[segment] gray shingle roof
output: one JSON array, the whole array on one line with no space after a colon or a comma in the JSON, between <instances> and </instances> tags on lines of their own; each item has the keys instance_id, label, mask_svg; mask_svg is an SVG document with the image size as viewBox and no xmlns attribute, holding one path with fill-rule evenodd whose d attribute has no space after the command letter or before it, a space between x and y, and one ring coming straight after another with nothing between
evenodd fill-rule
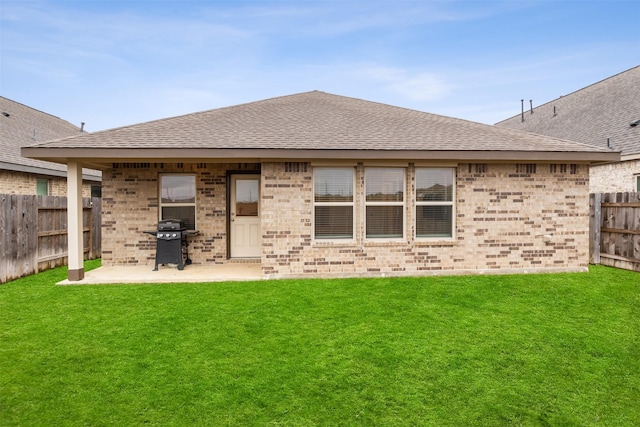
<instances>
[{"instance_id":1,"label":"gray shingle roof","mask_svg":"<svg viewBox=\"0 0 640 427\"><path fill-rule=\"evenodd\" d=\"M79 128L62 119L0 96L0 162L6 166L15 165L17 170L24 166L34 168L66 173L66 167L60 164L23 157L20 151L22 147L45 141L67 137L81 134ZM86 174L100 176L98 171L85 170Z\"/></svg>"},{"instance_id":2,"label":"gray shingle roof","mask_svg":"<svg viewBox=\"0 0 640 427\"><path fill-rule=\"evenodd\" d=\"M524 112L524 123L520 115L501 121L495 125L579 142L603 148L607 148L607 137L614 150L621 151L623 156L627 155L640 154L640 125L630 126L634 122L640 119L640 66L638 66L534 108L532 115L529 109Z\"/></svg>"},{"instance_id":3,"label":"gray shingle roof","mask_svg":"<svg viewBox=\"0 0 640 427\"><path fill-rule=\"evenodd\" d=\"M576 143L418 111L316 91L312 91L149 122L38 144L52 155L58 149L79 149L91 151L98 157L108 157L108 151L134 149L174 149L177 156L191 149L361 150L381 151L532 151L610 153L608 151Z\"/></svg>"}]
</instances>

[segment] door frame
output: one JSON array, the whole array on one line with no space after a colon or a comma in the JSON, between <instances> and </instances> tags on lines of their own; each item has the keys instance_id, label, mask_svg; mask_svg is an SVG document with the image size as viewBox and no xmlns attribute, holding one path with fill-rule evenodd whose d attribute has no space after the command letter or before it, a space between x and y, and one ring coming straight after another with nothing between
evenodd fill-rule
<instances>
[{"instance_id":1,"label":"door frame","mask_svg":"<svg viewBox=\"0 0 640 427\"><path fill-rule=\"evenodd\" d=\"M246 258L235 258L231 256L231 238L232 234L231 229L231 220L232 180L233 176L240 175L250 175L259 176L261 186L262 181L261 169L258 163L258 168L253 170L228 170L226 173L226 210L225 214L226 220L226 260L239 259L260 259L260 257ZM261 222L262 203L259 198L259 217Z\"/></svg>"}]
</instances>

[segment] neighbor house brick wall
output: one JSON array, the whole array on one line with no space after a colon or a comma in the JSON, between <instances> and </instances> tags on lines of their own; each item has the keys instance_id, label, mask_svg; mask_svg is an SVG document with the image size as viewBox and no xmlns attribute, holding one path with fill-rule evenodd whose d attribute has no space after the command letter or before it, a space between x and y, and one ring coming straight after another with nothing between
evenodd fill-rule
<instances>
[{"instance_id":1,"label":"neighbor house brick wall","mask_svg":"<svg viewBox=\"0 0 640 427\"><path fill-rule=\"evenodd\" d=\"M612 164L591 166L590 171L590 185L589 189L591 193L620 192L634 192L638 191L637 186L637 175L640 175L640 160L631 160Z\"/></svg>"},{"instance_id":2,"label":"neighbor house brick wall","mask_svg":"<svg viewBox=\"0 0 640 427\"><path fill-rule=\"evenodd\" d=\"M12 194L33 195L37 194L37 179L43 177L28 173L22 172L0 170L0 194ZM65 177L46 177L49 182L49 195L54 196L66 196L67 183ZM83 184L83 197L91 197L91 183L86 181Z\"/></svg>"},{"instance_id":3,"label":"neighbor house brick wall","mask_svg":"<svg viewBox=\"0 0 640 427\"><path fill-rule=\"evenodd\" d=\"M459 164L457 169L456 235L454 239L428 242L412 238L413 231L414 167L407 167L407 235L403 242L374 242L363 239L364 230L362 209L364 165L356 166L356 237L354 242L342 243L313 241L313 208L312 167L308 165L297 172L287 171L283 163L264 163L262 169L262 187L263 272L266 277L398 275L414 275L460 271L540 271L585 270L588 262L588 166L582 165Z\"/></svg>"}]
</instances>

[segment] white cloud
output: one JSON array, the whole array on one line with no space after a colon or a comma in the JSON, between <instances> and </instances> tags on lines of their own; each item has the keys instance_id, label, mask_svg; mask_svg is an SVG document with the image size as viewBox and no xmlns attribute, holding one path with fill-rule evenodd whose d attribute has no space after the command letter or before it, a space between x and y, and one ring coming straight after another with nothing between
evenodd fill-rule
<instances>
[{"instance_id":1,"label":"white cloud","mask_svg":"<svg viewBox=\"0 0 640 427\"><path fill-rule=\"evenodd\" d=\"M420 71L415 71L383 66L357 66L356 69L361 70L355 74L363 78L368 79L373 83L381 86L384 91L410 100L423 101L429 101L441 99L447 96L453 88L453 85L442 76L435 73Z\"/></svg>"},{"instance_id":2,"label":"white cloud","mask_svg":"<svg viewBox=\"0 0 640 427\"><path fill-rule=\"evenodd\" d=\"M575 8L566 2L549 11L540 2L410 1L249 1L217 2L117 1L103 2L51 1L31 2L2 0L0 61L3 95L75 122L86 121L89 129L95 130L316 89L338 94L492 123L519 111L520 98L534 99L534 105L587 85L622 70L639 63L637 36L614 35L610 40L606 38L616 27L596 37L580 37L570 42L545 32L521 34L520 27L546 22L552 14L557 22ZM632 20L618 14L615 19Z\"/></svg>"}]
</instances>

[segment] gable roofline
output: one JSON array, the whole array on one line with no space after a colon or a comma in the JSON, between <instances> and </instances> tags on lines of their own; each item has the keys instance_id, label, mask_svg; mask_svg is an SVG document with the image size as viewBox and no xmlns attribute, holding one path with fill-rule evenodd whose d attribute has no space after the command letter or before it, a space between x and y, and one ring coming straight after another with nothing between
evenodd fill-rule
<instances>
[{"instance_id":1,"label":"gable roofline","mask_svg":"<svg viewBox=\"0 0 640 427\"><path fill-rule=\"evenodd\" d=\"M626 73L635 69L640 69L640 65L638 65L605 78L581 88L575 90L564 95L560 95L560 96L551 100L541 104L533 108L534 113L536 109L545 107L563 98L572 96L584 91L588 90L592 88ZM521 117L521 113L515 115L495 123L495 125L499 125L505 122ZM530 109L529 108L524 110L525 116Z\"/></svg>"},{"instance_id":2,"label":"gable roofline","mask_svg":"<svg viewBox=\"0 0 640 427\"><path fill-rule=\"evenodd\" d=\"M54 115L0 95L0 169L15 172L30 173L55 177L66 177L66 168L58 163L28 158L21 155L21 148L33 144L38 138L45 140L55 138L81 135L81 129L69 122ZM84 170L85 179L96 181L101 180L101 173L96 170Z\"/></svg>"},{"instance_id":3,"label":"gable roofline","mask_svg":"<svg viewBox=\"0 0 640 427\"><path fill-rule=\"evenodd\" d=\"M75 128L80 133L81 129L72 123L66 120L47 112L38 109L27 105L18 101L0 95L0 98L28 109L38 113L46 115L52 118L65 123L70 126Z\"/></svg>"},{"instance_id":4,"label":"gable roofline","mask_svg":"<svg viewBox=\"0 0 640 427\"><path fill-rule=\"evenodd\" d=\"M640 122L640 66L636 66L587 86L496 123L498 127L508 128L580 142L596 147L614 149L621 152L622 156L640 154L640 127L634 124Z\"/></svg>"}]
</instances>

